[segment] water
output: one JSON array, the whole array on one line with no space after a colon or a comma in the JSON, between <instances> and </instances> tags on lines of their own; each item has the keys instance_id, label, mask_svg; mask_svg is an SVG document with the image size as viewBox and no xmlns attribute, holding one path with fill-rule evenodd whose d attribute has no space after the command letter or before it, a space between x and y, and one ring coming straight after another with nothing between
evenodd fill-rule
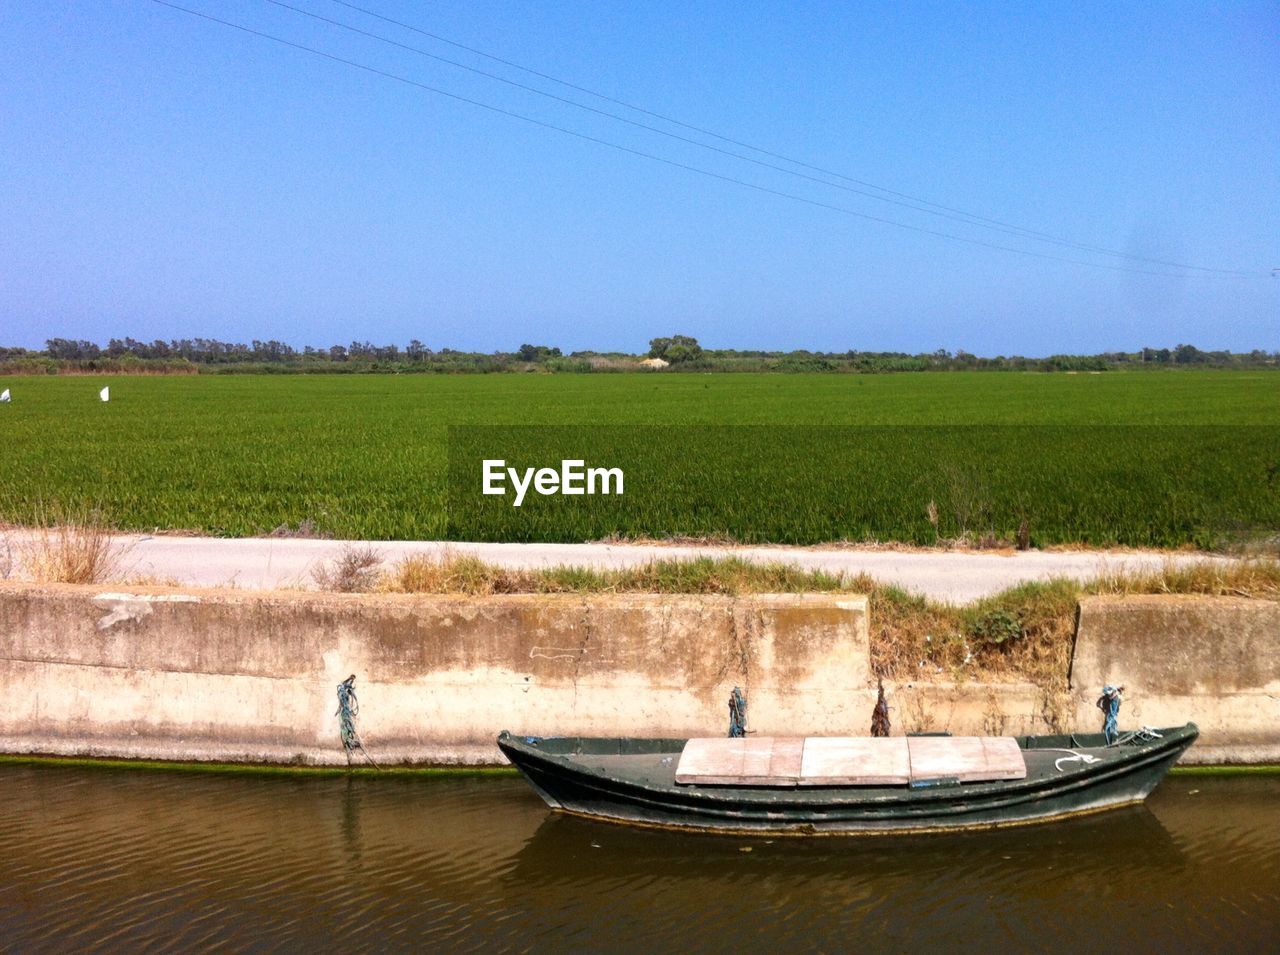
<instances>
[{"instance_id":1,"label":"water","mask_svg":"<svg viewBox=\"0 0 1280 955\"><path fill-rule=\"evenodd\" d=\"M8 765L0 770L0 948L13 951L250 949L255 950L616 950L1004 950L1016 948L1116 951L1276 951L1280 946L1280 777L1170 777L1144 806L1039 827L936 836L772 840L645 831L551 815L517 777L298 778Z\"/></svg>"}]
</instances>

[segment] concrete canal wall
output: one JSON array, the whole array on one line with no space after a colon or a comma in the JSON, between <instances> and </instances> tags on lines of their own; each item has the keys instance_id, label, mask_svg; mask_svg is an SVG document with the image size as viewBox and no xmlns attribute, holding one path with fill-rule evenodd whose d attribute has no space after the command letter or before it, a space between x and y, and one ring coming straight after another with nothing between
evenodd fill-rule
<instances>
[{"instance_id":1,"label":"concrete canal wall","mask_svg":"<svg viewBox=\"0 0 1280 955\"><path fill-rule=\"evenodd\" d=\"M727 724L726 698L734 684L748 691L750 727L763 734L865 734L875 696L869 665L867 600L860 597L817 595L728 598L617 595L457 597L254 592L0 584L0 752L344 765L337 731L335 686L354 672L364 743L380 763L492 763L500 760L493 739L498 731L572 734L720 735ZM1105 681L1127 684L1121 725L1199 723L1205 732L1192 761L1280 761L1280 605L1264 602L1158 597L1086 600L1082 605L1070 692L1048 693L1028 684L920 683L888 686L895 731L946 730L961 734L1042 732L1055 722L1095 730L1101 719L1092 702Z\"/></svg>"},{"instance_id":2,"label":"concrete canal wall","mask_svg":"<svg viewBox=\"0 0 1280 955\"><path fill-rule=\"evenodd\" d=\"M726 699L735 684L748 691L753 726L763 731L802 726L815 733L835 733L869 713L867 601L862 597L795 596L757 597L566 596L428 597L146 589L122 594L99 587L9 586L0 589L0 680L6 699L0 710L0 749L17 752L270 762L345 763L337 734L335 686L353 672L361 710L357 726L374 757L388 762L481 763L501 761L493 739L499 731L596 735L643 732L656 735L719 735L727 723Z\"/></svg>"},{"instance_id":3,"label":"concrete canal wall","mask_svg":"<svg viewBox=\"0 0 1280 955\"><path fill-rule=\"evenodd\" d=\"M1126 686L1122 721L1162 726L1194 720L1203 734L1192 751L1199 762L1280 762L1280 602L1240 598L1163 595L1122 597L1088 597L1081 600L1070 680L1079 724L1097 720L1096 700L1101 686L1110 684Z\"/></svg>"}]
</instances>

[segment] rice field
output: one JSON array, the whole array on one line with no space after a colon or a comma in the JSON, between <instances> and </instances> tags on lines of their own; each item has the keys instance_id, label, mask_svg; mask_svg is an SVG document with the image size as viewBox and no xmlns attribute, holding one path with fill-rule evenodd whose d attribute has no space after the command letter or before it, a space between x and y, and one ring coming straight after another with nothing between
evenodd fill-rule
<instances>
[{"instance_id":1,"label":"rice field","mask_svg":"<svg viewBox=\"0 0 1280 955\"><path fill-rule=\"evenodd\" d=\"M887 375L635 375L56 377L3 379L14 400L0 407L0 520L32 524L57 513L97 509L119 527L138 530L172 529L241 537L310 522L322 533L341 538L579 540L609 536L706 535L753 541L897 540L925 544L961 536L1013 537L1025 521L1033 544L1217 545L1225 540L1265 535L1280 527L1280 376L1266 372L1183 371L1092 375L995 373ZM556 464L561 454L599 463L625 462L629 483L623 498L540 498L516 511L496 497L480 498L477 461L487 442L514 463ZM103 384L112 386L109 404L96 399ZM452 482L449 440L454 435Z\"/></svg>"}]
</instances>

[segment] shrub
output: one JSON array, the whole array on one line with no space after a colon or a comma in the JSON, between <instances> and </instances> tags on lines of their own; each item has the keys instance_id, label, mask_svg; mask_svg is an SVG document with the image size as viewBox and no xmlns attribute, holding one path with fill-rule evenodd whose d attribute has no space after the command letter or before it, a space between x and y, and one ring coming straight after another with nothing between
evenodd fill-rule
<instances>
[{"instance_id":1,"label":"shrub","mask_svg":"<svg viewBox=\"0 0 1280 955\"><path fill-rule=\"evenodd\" d=\"M345 545L339 556L316 567L312 574L313 580L323 590L353 593L372 591L379 582L382 559L374 547Z\"/></svg>"}]
</instances>

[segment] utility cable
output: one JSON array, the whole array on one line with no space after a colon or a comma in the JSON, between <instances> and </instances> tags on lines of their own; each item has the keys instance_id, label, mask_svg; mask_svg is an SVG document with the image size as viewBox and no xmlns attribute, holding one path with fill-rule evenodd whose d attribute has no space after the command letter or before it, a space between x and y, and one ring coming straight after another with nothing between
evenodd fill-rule
<instances>
[{"instance_id":1,"label":"utility cable","mask_svg":"<svg viewBox=\"0 0 1280 955\"><path fill-rule=\"evenodd\" d=\"M965 224L999 232L1019 238L1027 238L1088 252L1111 255L1120 255L1126 258L1169 267L1215 272L1228 270L1207 269L1176 262L1111 251L1103 248L1052 237L1019 227L983 222L966 213L940 211L914 200L891 199L866 190L845 185L709 144L604 110L596 108L400 42L306 10L280 0L263 0L268 3L338 28L445 64L569 106L700 148L801 179L886 203Z\"/></svg>"},{"instance_id":2,"label":"utility cable","mask_svg":"<svg viewBox=\"0 0 1280 955\"><path fill-rule=\"evenodd\" d=\"M984 216L890 189L735 139L610 96L452 40L345 0L331 0L335 4L533 76L725 143L884 194L854 189L748 157L641 123L433 54L290 5L279 0L265 0L304 15L498 81L600 115L748 162L884 202L971 225L1078 250L1170 267L1225 275L1254 276L1250 271L1207 267L1154 258L1072 240L1005 221Z\"/></svg>"},{"instance_id":3,"label":"utility cable","mask_svg":"<svg viewBox=\"0 0 1280 955\"><path fill-rule=\"evenodd\" d=\"M333 54L293 41L164 0L150 0L159 5L368 73L469 105L628 154L770 195L908 231L976 246L1046 260L1108 270L1165 277L1183 277L1177 273L1161 272L1120 265L1093 262L1008 246L900 222L823 201L776 189L639 150L422 83L413 79Z\"/></svg>"}]
</instances>

